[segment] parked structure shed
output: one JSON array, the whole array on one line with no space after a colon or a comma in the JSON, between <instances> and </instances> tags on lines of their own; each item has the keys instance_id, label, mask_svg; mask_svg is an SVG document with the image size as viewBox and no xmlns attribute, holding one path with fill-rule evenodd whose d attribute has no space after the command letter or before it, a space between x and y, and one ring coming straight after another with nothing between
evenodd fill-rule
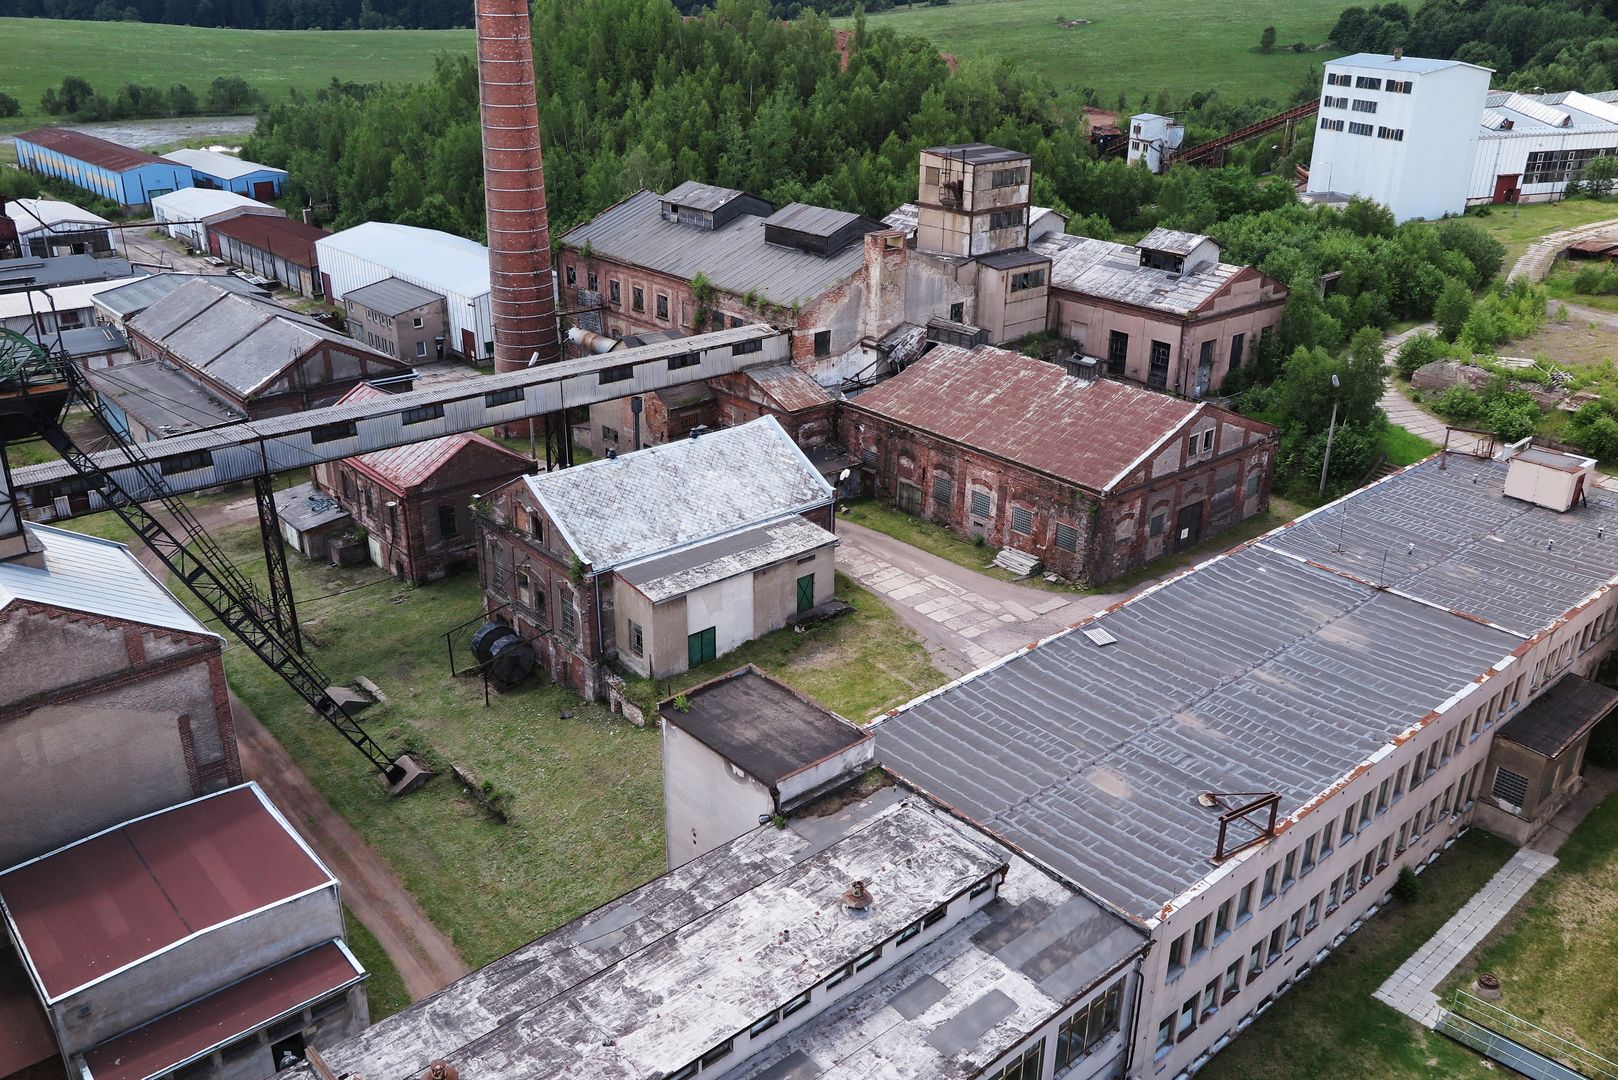
<instances>
[{"instance_id":1,"label":"parked structure shed","mask_svg":"<svg viewBox=\"0 0 1618 1080\"><path fill-rule=\"evenodd\" d=\"M68 254L90 254L111 253L113 246L107 219L64 201L42 198L16 198L4 200L3 209L16 234L20 254L40 258Z\"/></svg>"},{"instance_id":2,"label":"parked structure shed","mask_svg":"<svg viewBox=\"0 0 1618 1080\"><path fill-rule=\"evenodd\" d=\"M285 211L231 191L204 187L192 187L153 198L152 209L154 220L166 229L170 236L183 240L194 249L211 250L208 235L209 226L246 214L285 218Z\"/></svg>"},{"instance_id":3,"label":"parked structure shed","mask_svg":"<svg viewBox=\"0 0 1618 1080\"><path fill-rule=\"evenodd\" d=\"M216 255L253 274L276 282L304 296L321 297L322 280L319 270L317 242L330 234L325 230L286 218L254 214L237 216L210 226L209 249Z\"/></svg>"}]
</instances>

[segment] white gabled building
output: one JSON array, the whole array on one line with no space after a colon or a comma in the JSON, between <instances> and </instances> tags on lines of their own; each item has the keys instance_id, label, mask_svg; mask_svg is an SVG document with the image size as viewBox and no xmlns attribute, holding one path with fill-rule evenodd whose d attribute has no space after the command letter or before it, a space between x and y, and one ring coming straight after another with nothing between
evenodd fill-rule
<instances>
[{"instance_id":1,"label":"white gabled building","mask_svg":"<svg viewBox=\"0 0 1618 1080\"><path fill-rule=\"evenodd\" d=\"M1469 191L1469 171L1479 137L1478 119L1488 92L1490 69L1456 61L1358 53L1327 63L1305 197L1360 196L1390 207L1398 221L1457 214L1465 208Z\"/></svg>"},{"instance_id":2,"label":"white gabled building","mask_svg":"<svg viewBox=\"0 0 1618 1080\"><path fill-rule=\"evenodd\" d=\"M192 186L152 198L153 219L172 237L183 240L192 247L202 251L208 248L207 226L245 214L254 214L284 218L288 216L284 210L231 191Z\"/></svg>"},{"instance_id":3,"label":"white gabled building","mask_svg":"<svg viewBox=\"0 0 1618 1080\"><path fill-rule=\"evenodd\" d=\"M1545 201L1562 196L1569 181L1578 178L1586 165L1596 157L1618 154L1618 105L1607 99L1615 94L1592 95L1571 91L1553 94L1525 95L1513 92L1490 93L1486 100L1467 202L1471 204Z\"/></svg>"}]
</instances>

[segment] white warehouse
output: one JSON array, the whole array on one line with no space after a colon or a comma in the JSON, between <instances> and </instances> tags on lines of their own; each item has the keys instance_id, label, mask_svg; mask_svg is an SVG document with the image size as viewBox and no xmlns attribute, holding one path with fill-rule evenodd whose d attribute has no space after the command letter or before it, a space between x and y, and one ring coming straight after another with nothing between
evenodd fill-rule
<instances>
[{"instance_id":1,"label":"white warehouse","mask_svg":"<svg viewBox=\"0 0 1618 1080\"><path fill-rule=\"evenodd\" d=\"M1469 165L1474 158L1480 130L1478 122L1488 90L1491 70L1462 62L1360 53L1327 63L1305 197L1328 202L1332 197L1360 196L1388 206L1400 222L1417 218L1436 218L1462 211L1468 199Z\"/></svg>"},{"instance_id":2,"label":"white warehouse","mask_svg":"<svg viewBox=\"0 0 1618 1080\"><path fill-rule=\"evenodd\" d=\"M473 361L493 355L493 333L487 247L462 237L441 231L389 223L368 222L316 241L316 248L326 296L332 303L340 303L348 292L392 277L445 296L450 339L445 348Z\"/></svg>"},{"instance_id":3,"label":"white warehouse","mask_svg":"<svg viewBox=\"0 0 1618 1080\"><path fill-rule=\"evenodd\" d=\"M1612 103L1618 92L1588 95L1576 91L1541 95L1525 95L1508 92L1488 94L1467 199L1468 204L1547 201L1561 196L1569 180L1576 179L1591 159L1618 153L1618 104Z\"/></svg>"},{"instance_id":4,"label":"white warehouse","mask_svg":"<svg viewBox=\"0 0 1618 1080\"><path fill-rule=\"evenodd\" d=\"M164 228L170 236L184 241L195 250L206 251L208 247L207 226L245 214L254 214L285 218L287 214L281 209L230 191L198 187L180 189L153 198L151 203L155 221Z\"/></svg>"}]
</instances>

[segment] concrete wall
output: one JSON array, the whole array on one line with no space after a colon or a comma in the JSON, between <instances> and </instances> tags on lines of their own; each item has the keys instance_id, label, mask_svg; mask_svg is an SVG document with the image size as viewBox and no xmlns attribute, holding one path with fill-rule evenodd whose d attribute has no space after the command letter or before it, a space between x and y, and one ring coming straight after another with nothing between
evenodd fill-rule
<instances>
[{"instance_id":1,"label":"concrete wall","mask_svg":"<svg viewBox=\"0 0 1618 1080\"><path fill-rule=\"evenodd\" d=\"M1481 782L1483 797L1477 811L1477 821L1486 829L1518 844L1526 844L1539 834L1583 786L1583 761L1589 738L1588 732L1555 758L1548 759L1517 744L1503 739L1495 739ZM1501 768L1527 779L1526 799L1514 810L1509 802L1495 795L1496 776Z\"/></svg>"},{"instance_id":2,"label":"concrete wall","mask_svg":"<svg viewBox=\"0 0 1618 1080\"><path fill-rule=\"evenodd\" d=\"M439 360L437 339L442 337L446 356L456 345L450 340L445 301L441 298L398 315L383 315L350 298L343 301L350 335L387 355L411 363L430 363Z\"/></svg>"},{"instance_id":3,"label":"concrete wall","mask_svg":"<svg viewBox=\"0 0 1618 1080\"><path fill-rule=\"evenodd\" d=\"M758 826L760 817L774 813L774 799L768 787L728 761L679 728L665 721L661 722L667 860L670 871Z\"/></svg>"},{"instance_id":4,"label":"concrete wall","mask_svg":"<svg viewBox=\"0 0 1618 1080\"><path fill-rule=\"evenodd\" d=\"M14 603L0 614L0 757L11 763L0 797L0 866L8 866L133 818L240 780L240 769L216 640L195 635L169 634L82 616L66 616Z\"/></svg>"},{"instance_id":5,"label":"concrete wall","mask_svg":"<svg viewBox=\"0 0 1618 1080\"><path fill-rule=\"evenodd\" d=\"M50 1011L65 1053L80 1052L165 1013L229 985L308 948L344 936L342 908L334 885L209 931L55 1002Z\"/></svg>"},{"instance_id":6,"label":"concrete wall","mask_svg":"<svg viewBox=\"0 0 1618 1080\"><path fill-rule=\"evenodd\" d=\"M978 270L976 312L977 324L988 331L990 343L999 344L1047 329L1050 264L1045 262L1003 271L979 263ZM1043 284L1014 291L1010 285L1014 276L1025 272L1037 272L1043 275Z\"/></svg>"}]
</instances>

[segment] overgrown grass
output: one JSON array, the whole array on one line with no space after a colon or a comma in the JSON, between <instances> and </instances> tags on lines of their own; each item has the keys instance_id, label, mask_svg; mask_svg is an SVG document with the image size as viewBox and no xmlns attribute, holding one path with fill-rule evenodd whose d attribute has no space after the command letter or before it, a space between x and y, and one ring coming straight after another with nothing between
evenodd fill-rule
<instances>
[{"instance_id":1,"label":"overgrown grass","mask_svg":"<svg viewBox=\"0 0 1618 1080\"><path fill-rule=\"evenodd\" d=\"M1503 243L1506 251L1501 274L1508 273L1517 260L1533 242L1550 233L1603 220L1618 218L1618 200L1604 200L1580 198L1553 203L1525 204L1517 208L1491 207L1488 216L1473 217L1474 223Z\"/></svg>"},{"instance_id":2,"label":"overgrown grass","mask_svg":"<svg viewBox=\"0 0 1618 1080\"><path fill-rule=\"evenodd\" d=\"M1506 842L1474 828L1421 877L1420 898L1410 903L1392 902L1341 946L1329 959L1210 1062L1199 1076L1207 1080L1477 1080L1501 1074L1477 1055L1441 1035L1428 1031L1371 996L1378 986L1447 921L1510 857L1514 849Z\"/></svg>"},{"instance_id":3,"label":"overgrown grass","mask_svg":"<svg viewBox=\"0 0 1618 1080\"><path fill-rule=\"evenodd\" d=\"M0 17L0 41L5 42L4 62L0 64L0 89L19 99L23 113L0 121L0 131L20 131L61 118L45 117L39 105L44 91L68 75L80 75L110 99L122 83L132 82L165 88L183 82L201 97L215 77L237 75L278 104L294 90L311 93L335 78L356 82L417 82L430 76L434 57L441 52L471 55L475 47L472 30L281 31L224 29L157 24Z\"/></svg>"},{"instance_id":4,"label":"overgrown grass","mask_svg":"<svg viewBox=\"0 0 1618 1080\"><path fill-rule=\"evenodd\" d=\"M949 678L932 664L922 643L898 619L880 598L838 573L836 595L854 608L852 613L796 631L789 628L773 632L682 675L654 683L642 680L633 685L634 696L648 708L694 685L750 662L851 720L862 722L944 684Z\"/></svg>"},{"instance_id":5,"label":"overgrown grass","mask_svg":"<svg viewBox=\"0 0 1618 1080\"><path fill-rule=\"evenodd\" d=\"M1468 986L1479 972L1491 972L1503 983L1500 1007L1611 1060L1618 1060L1618 968L1611 953L1618 940L1618 796L1608 797L1577 827L1557 855L1559 862L1527 894L1507 921L1501 924L1456 971L1443 989Z\"/></svg>"},{"instance_id":6,"label":"overgrown grass","mask_svg":"<svg viewBox=\"0 0 1618 1080\"><path fill-rule=\"evenodd\" d=\"M1338 0L1303 0L1282 6L1266 0L1233 0L1197 9L1193 18L1179 0L1094 0L1081 4L1063 0L957 0L943 7L914 5L867 16L867 25L930 38L942 50L966 57L1002 57L1040 72L1058 86L1095 88L1104 107L1115 108L1119 94L1126 94L1130 110L1137 110L1143 96L1166 90L1178 96L1213 89L1232 101L1263 95L1279 100L1289 95L1312 70L1343 52L1333 48L1293 54L1292 43L1323 44L1343 7ZM1265 26L1276 27L1278 48L1265 55L1257 48ZM1173 48L1163 48L1163 29L1173 27ZM1089 23L1065 29L1058 22L1086 19ZM837 25L852 26L853 19L840 19Z\"/></svg>"},{"instance_id":7,"label":"overgrown grass","mask_svg":"<svg viewBox=\"0 0 1618 1080\"><path fill-rule=\"evenodd\" d=\"M374 1023L401 1010L411 1003L402 978L390 958L370 930L351 912L346 912L347 944L369 975L366 985L370 1020Z\"/></svg>"},{"instance_id":8,"label":"overgrown grass","mask_svg":"<svg viewBox=\"0 0 1618 1080\"><path fill-rule=\"evenodd\" d=\"M1389 423L1384 430L1381 442L1381 448L1389 464L1398 467L1406 466L1425 459L1440 449L1438 445L1395 424Z\"/></svg>"}]
</instances>

